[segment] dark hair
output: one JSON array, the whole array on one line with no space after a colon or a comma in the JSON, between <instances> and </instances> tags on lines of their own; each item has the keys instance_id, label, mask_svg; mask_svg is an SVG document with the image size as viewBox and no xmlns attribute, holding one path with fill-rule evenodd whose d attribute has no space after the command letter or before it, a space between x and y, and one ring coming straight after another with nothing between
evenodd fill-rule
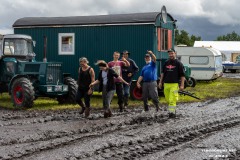
<instances>
[{"instance_id":1,"label":"dark hair","mask_svg":"<svg viewBox=\"0 0 240 160\"><path fill-rule=\"evenodd\" d=\"M108 67L107 63L103 60L99 60L94 64L97 65L100 67Z\"/></svg>"}]
</instances>

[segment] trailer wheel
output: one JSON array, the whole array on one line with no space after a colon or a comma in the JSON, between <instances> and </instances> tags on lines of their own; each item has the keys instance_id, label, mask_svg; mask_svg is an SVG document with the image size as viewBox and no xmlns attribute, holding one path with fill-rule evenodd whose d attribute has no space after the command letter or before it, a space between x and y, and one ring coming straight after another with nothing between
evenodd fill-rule
<instances>
[{"instance_id":1,"label":"trailer wheel","mask_svg":"<svg viewBox=\"0 0 240 160\"><path fill-rule=\"evenodd\" d=\"M195 87L196 83L196 80L193 78L191 76L188 80L188 85L191 87Z\"/></svg>"},{"instance_id":2,"label":"trailer wheel","mask_svg":"<svg viewBox=\"0 0 240 160\"><path fill-rule=\"evenodd\" d=\"M136 84L136 81L133 81L130 88L130 95L131 99L136 100L141 100L142 98L142 88L138 88Z\"/></svg>"},{"instance_id":3,"label":"trailer wheel","mask_svg":"<svg viewBox=\"0 0 240 160\"><path fill-rule=\"evenodd\" d=\"M34 89L32 85L32 84L29 79L23 77L23 78L16 79L13 83L11 89L11 98L13 102L14 106L19 107L24 107L31 108L33 106L33 102L35 98L34 96L35 94Z\"/></svg>"},{"instance_id":4,"label":"trailer wheel","mask_svg":"<svg viewBox=\"0 0 240 160\"><path fill-rule=\"evenodd\" d=\"M75 101L77 90L77 85L75 80L70 77L66 77L64 80L64 84L68 85L68 94L62 96L58 96L57 99L57 100L59 103L60 104L74 104L77 102Z\"/></svg>"}]
</instances>

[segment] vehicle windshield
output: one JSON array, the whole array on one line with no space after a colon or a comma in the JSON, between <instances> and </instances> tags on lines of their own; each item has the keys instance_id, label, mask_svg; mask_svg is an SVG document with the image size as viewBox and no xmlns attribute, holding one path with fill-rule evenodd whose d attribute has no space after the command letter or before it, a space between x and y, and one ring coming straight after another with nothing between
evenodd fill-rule
<instances>
[{"instance_id":1,"label":"vehicle windshield","mask_svg":"<svg viewBox=\"0 0 240 160\"><path fill-rule=\"evenodd\" d=\"M28 55L33 53L33 45L32 40L26 39L5 39L4 44L4 55Z\"/></svg>"}]
</instances>

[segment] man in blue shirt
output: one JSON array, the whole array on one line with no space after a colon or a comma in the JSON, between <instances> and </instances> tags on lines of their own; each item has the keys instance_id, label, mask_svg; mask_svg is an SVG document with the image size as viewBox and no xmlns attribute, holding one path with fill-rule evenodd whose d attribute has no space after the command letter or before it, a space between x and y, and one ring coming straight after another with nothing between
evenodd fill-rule
<instances>
[{"instance_id":1,"label":"man in blue shirt","mask_svg":"<svg viewBox=\"0 0 240 160\"><path fill-rule=\"evenodd\" d=\"M156 61L156 57L153 53L152 51L147 51L149 52L145 55L145 59L146 65L142 68L141 75L138 79L137 83L137 87L140 88L141 88L140 82L141 83L143 80L142 89L144 106L144 110L147 111L149 110L148 99L149 98L151 98L156 108L156 111L160 110L159 109L159 103L157 87L157 74Z\"/></svg>"}]
</instances>

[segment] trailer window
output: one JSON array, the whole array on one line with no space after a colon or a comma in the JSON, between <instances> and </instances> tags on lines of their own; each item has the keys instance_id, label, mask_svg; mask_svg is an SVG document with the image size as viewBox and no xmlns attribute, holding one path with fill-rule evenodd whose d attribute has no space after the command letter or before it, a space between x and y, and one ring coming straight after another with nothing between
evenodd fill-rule
<instances>
[{"instance_id":1,"label":"trailer window","mask_svg":"<svg viewBox=\"0 0 240 160\"><path fill-rule=\"evenodd\" d=\"M75 34L73 33L59 33L58 38L58 49L59 55L74 55L75 49Z\"/></svg>"},{"instance_id":2,"label":"trailer window","mask_svg":"<svg viewBox=\"0 0 240 160\"><path fill-rule=\"evenodd\" d=\"M209 63L209 57L205 56L190 56L189 59L189 64L194 64L205 65Z\"/></svg>"},{"instance_id":3,"label":"trailer window","mask_svg":"<svg viewBox=\"0 0 240 160\"><path fill-rule=\"evenodd\" d=\"M162 28L158 28L157 31L157 45L158 51L165 51L171 48L172 48L172 30L164 29Z\"/></svg>"}]
</instances>

